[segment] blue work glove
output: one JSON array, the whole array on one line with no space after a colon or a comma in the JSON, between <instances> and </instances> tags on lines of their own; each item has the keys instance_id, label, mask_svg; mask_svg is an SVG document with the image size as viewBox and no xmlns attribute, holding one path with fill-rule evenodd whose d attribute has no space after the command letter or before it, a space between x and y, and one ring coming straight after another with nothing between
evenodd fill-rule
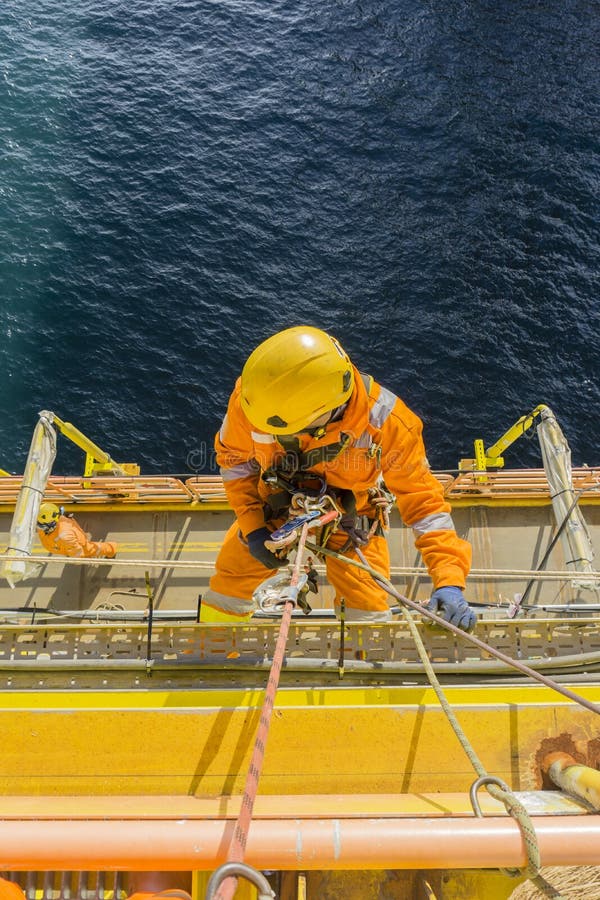
<instances>
[{"instance_id":1,"label":"blue work glove","mask_svg":"<svg viewBox=\"0 0 600 900\"><path fill-rule=\"evenodd\" d=\"M288 562L286 558L281 559L273 553L266 547L264 542L270 538L271 533L267 527L264 526L249 533L246 537L247 544L250 554L269 570L276 569L285 566Z\"/></svg>"},{"instance_id":2,"label":"blue work glove","mask_svg":"<svg viewBox=\"0 0 600 900\"><path fill-rule=\"evenodd\" d=\"M462 589L455 586L449 586L436 589L425 607L435 613L448 622L467 632L473 631L477 618L469 606L464 597Z\"/></svg>"}]
</instances>

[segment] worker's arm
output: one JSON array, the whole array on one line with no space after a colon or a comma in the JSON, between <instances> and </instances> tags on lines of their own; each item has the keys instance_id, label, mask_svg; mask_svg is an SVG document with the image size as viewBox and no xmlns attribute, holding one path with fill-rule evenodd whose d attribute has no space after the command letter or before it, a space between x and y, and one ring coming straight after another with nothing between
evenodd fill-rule
<instances>
[{"instance_id":1,"label":"worker's arm","mask_svg":"<svg viewBox=\"0 0 600 900\"><path fill-rule=\"evenodd\" d=\"M433 583L435 589L450 586L464 589L471 562L471 545L457 535L451 515L451 507L444 498L442 486L432 474L429 467L422 438L422 421L401 400L397 400L395 407L383 425L381 438L382 446L382 466L384 481L391 492L395 494L398 508L404 522L413 529L416 548L420 551Z\"/></svg>"},{"instance_id":2,"label":"worker's arm","mask_svg":"<svg viewBox=\"0 0 600 900\"><path fill-rule=\"evenodd\" d=\"M216 456L228 500L235 513L244 537L265 525L263 506L258 489L261 471L260 466L254 457L254 446L252 436L252 427L242 412L239 401L239 380L229 400L227 413L215 438Z\"/></svg>"},{"instance_id":3,"label":"worker's arm","mask_svg":"<svg viewBox=\"0 0 600 900\"><path fill-rule=\"evenodd\" d=\"M70 518L61 516L58 523L55 544L57 551L63 555L74 558L81 558L87 556L86 551L87 537L80 527Z\"/></svg>"}]
</instances>

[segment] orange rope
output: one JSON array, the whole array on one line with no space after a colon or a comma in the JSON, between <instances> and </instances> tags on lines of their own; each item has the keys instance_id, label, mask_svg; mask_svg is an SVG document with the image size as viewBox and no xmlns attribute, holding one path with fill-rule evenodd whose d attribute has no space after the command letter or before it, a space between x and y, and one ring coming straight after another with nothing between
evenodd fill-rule
<instances>
[{"instance_id":1,"label":"orange rope","mask_svg":"<svg viewBox=\"0 0 600 900\"><path fill-rule=\"evenodd\" d=\"M241 807L228 850L227 862L243 862L251 819L263 765L265 751L274 703L282 667L294 602L292 598L285 602L280 629L267 684L251 761L246 780ZM295 562L289 586L294 589L298 585L304 547L310 525L314 528L314 523L305 521L300 535ZM236 876L228 876L222 882L213 900L230 900L234 895L238 880Z\"/></svg>"}]
</instances>

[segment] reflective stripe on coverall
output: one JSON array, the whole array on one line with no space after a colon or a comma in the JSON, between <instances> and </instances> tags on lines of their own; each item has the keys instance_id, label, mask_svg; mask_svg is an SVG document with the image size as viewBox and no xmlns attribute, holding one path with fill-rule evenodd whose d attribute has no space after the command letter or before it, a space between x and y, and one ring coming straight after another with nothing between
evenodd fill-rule
<instances>
[{"instance_id":1,"label":"reflective stripe on coverall","mask_svg":"<svg viewBox=\"0 0 600 900\"><path fill-rule=\"evenodd\" d=\"M36 531L43 546L49 553L79 558L111 558L115 556L118 546L112 542L96 542L89 540L85 532L74 519L66 516L60 516L56 526L52 532L47 533L40 529Z\"/></svg>"},{"instance_id":2,"label":"reflective stripe on coverall","mask_svg":"<svg viewBox=\"0 0 600 900\"><path fill-rule=\"evenodd\" d=\"M413 531L416 549L420 551L435 588L452 585L464 588L471 561L471 545L457 536L451 517L451 507L444 499L442 486L429 470L422 438L422 422L402 401L385 388L370 380L368 391L359 372L355 369L355 386L341 419L326 426L324 436L318 439L305 432L299 435L301 451L306 452L350 438L349 444L334 459L314 465L310 471L322 476L330 487L354 491L357 515L375 515L367 494L381 477L394 496L402 519ZM265 524L264 507L273 488L260 479L261 473L277 463L286 454L275 436L256 431L247 420L240 406L240 383L239 379L230 399L225 419L214 442L227 496L238 518L227 534L216 563L216 570L202 601L201 621L208 621L212 611L220 614L219 620L240 621L251 615L251 597L255 588L272 573L253 558L237 536L240 530L244 536ZM337 560L327 559L328 577L336 591L336 604L344 597L347 618L378 620L390 618L387 596L368 575ZM363 551L369 563L388 576L390 570L386 539L373 537ZM340 549L347 537L340 531L329 539L328 548Z\"/></svg>"}]
</instances>

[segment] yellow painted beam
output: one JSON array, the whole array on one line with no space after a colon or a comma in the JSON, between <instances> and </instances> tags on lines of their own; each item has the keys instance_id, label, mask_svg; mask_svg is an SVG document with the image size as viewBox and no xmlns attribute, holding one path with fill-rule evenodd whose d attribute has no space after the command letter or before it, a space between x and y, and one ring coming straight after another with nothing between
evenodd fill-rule
<instances>
[{"instance_id":1,"label":"yellow painted beam","mask_svg":"<svg viewBox=\"0 0 600 900\"><path fill-rule=\"evenodd\" d=\"M72 512L76 515L87 513L147 514L157 512L192 512L196 514L224 511L231 512L231 508L227 503L221 502L159 503L148 502L142 503L91 503L63 504L67 512ZM478 496L472 495L463 499L451 497L447 498L453 509L485 507L490 508L538 508L551 506L551 500L547 498L497 498L486 495ZM583 507L600 505L600 496L582 496L578 504ZM14 511L14 504L0 504L0 514L12 515Z\"/></svg>"},{"instance_id":2,"label":"yellow painted beam","mask_svg":"<svg viewBox=\"0 0 600 900\"><path fill-rule=\"evenodd\" d=\"M237 819L242 803L242 796L139 795L22 796L0 796L0 818L4 820L50 819L65 820L100 820L115 819L122 820ZM468 792L396 793L380 794L319 794L258 795L253 810L253 819L316 819L405 818L474 817ZM588 815L588 807L558 791L554 790L526 794L523 802L538 815ZM478 801L483 815L496 817L509 815L504 805L482 790Z\"/></svg>"},{"instance_id":3,"label":"yellow painted beam","mask_svg":"<svg viewBox=\"0 0 600 900\"><path fill-rule=\"evenodd\" d=\"M261 689L218 688L211 689L172 691L48 691L41 694L33 694L28 691L0 691L0 713L13 710L26 711L62 710L69 712L77 710L158 711L169 709L200 711L250 709L259 710L263 702L265 692ZM275 707L314 710L333 709L338 710L400 707L415 708L423 712L430 707L438 711L439 705L433 689L424 685L409 686L351 687L290 687L280 688ZM475 685L462 687L445 687L444 692L452 706L459 709L488 708L493 712L501 713L516 707L531 708L566 708L578 712L585 712L543 685ZM583 697L597 703L600 701L600 684L574 684L569 685Z\"/></svg>"},{"instance_id":4,"label":"yellow painted beam","mask_svg":"<svg viewBox=\"0 0 600 900\"><path fill-rule=\"evenodd\" d=\"M227 689L132 691L48 691L41 694L18 690L0 691L0 713L12 710L125 710L162 710L166 708L177 708L182 710L260 708L265 697L262 689ZM431 687L422 685L382 686L373 687L364 686L342 687L281 687L277 694L276 707L305 707L309 709L368 707L439 707L435 693ZM580 709L549 688L539 684L519 685L492 685L444 686L444 693L453 707L490 707L494 710L505 711L516 705L531 707L545 706ZM600 672L597 683L577 684L576 679L568 686L582 696L596 703L600 702ZM10 630L17 632L23 629L13 626ZM88 626L68 626L83 629Z\"/></svg>"},{"instance_id":5,"label":"yellow painted beam","mask_svg":"<svg viewBox=\"0 0 600 900\"><path fill-rule=\"evenodd\" d=\"M208 692L140 692L5 693L0 695L0 770L3 774L0 789L2 795L160 795L225 796L241 793L250 762L262 701L262 691L222 691ZM473 770L430 689L419 688L281 689L277 694L261 782L261 794L369 794L467 791L474 778ZM519 790L538 788L539 753L549 739L560 736L584 758L591 757L598 729L595 714L568 702L556 703L553 693L543 688L450 689L447 693L461 724L487 769ZM595 700L600 687L586 687L580 690Z\"/></svg>"},{"instance_id":6,"label":"yellow painted beam","mask_svg":"<svg viewBox=\"0 0 600 900\"><path fill-rule=\"evenodd\" d=\"M231 511L231 507L224 502L156 503L152 502L138 503L133 502L111 503L67 503L62 504L67 512L73 512L77 515L86 512L107 513L126 513L145 514L157 512L193 512L198 513L220 511ZM0 513L10 514L14 513L14 504L0 504Z\"/></svg>"}]
</instances>

